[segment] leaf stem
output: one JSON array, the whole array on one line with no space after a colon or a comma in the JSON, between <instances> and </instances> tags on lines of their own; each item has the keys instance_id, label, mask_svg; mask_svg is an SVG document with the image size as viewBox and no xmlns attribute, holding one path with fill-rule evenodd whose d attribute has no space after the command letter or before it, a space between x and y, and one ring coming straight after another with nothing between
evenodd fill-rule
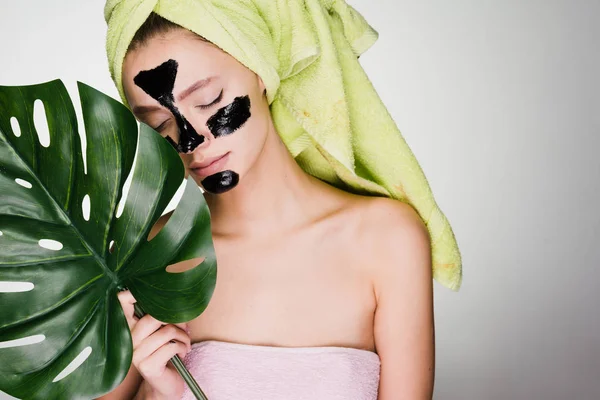
<instances>
[{"instance_id":1,"label":"leaf stem","mask_svg":"<svg viewBox=\"0 0 600 400\"><path fill-rule=\"evenodd\" d=\"M199 386L192 375L187 369L179 356L175 355L169 360L177 370L180 375L184 380L197 400L208 400L208 399ZM142 318L146 314L138 304L137 301L134 305L134 312L137 318Z\"/></svg>"}]
</instances>

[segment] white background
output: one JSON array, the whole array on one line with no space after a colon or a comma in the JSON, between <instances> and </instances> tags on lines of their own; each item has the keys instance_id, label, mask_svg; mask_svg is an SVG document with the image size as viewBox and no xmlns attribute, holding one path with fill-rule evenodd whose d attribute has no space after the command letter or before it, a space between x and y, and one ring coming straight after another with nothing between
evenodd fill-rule
<instances>
[{"instance_id":1,"label":"white background","mask_svg":"<svg viewBox=\"0 0 600 400\"><path fill-rule=\"evenodd\" d=\"M596 155L600 146L600 22L600 0L525 0L387 1L349 0L381 35L379 41L360 59L426 173L437 201L451 223L463 254L464 278L462 289L457 294L435 283L436 331L436 399L484 400L491 399L600 399L600 250L597 242L600 236L600 161ZM3 0L0 6L0 85L33 84L61 77L76 100L76 79L118 98L108 73L104 49L103 0L24 1L10 2Z\"/></svg>"}]
</instances>

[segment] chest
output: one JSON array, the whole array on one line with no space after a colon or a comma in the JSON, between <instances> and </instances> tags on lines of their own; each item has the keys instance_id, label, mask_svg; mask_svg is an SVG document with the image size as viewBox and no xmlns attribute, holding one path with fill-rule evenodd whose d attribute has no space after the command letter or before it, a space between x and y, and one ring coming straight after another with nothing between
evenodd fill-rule
<instances>
[{"instance_id":1,"label":"chest","mask_svg":"<svg viewBox=\"0 0 600 400\"><path fill-rule=\"evenodd\" d=\"M375 306L371 283L365 268L356 263L352 248L345 246L347 241L336 238L306 236L263 243L236 241L214 241L218 261L217 282L213 296L205 312L190 324L193 342L211 339L290 346L342 345L356 347L371 347L373 314Z\"/></svg>"}]
</instances>

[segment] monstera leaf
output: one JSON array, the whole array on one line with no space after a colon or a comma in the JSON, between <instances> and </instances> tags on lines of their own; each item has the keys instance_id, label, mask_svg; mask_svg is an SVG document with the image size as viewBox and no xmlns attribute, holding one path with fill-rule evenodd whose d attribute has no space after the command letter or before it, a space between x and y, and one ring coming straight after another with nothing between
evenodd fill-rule
<instances>
[{"instance_id":1,"label":"monstera leaf","mask_svg":"<svg viewBox=\"0 0 600 400\"><path fill-rule=\"evenodd\" d=\"M86 85L78 83L87 143L87 169L84 164L74 107L62 82L56 80L38 85L0 88L0 390L23 399L90 399L110 391L122 381L130 366L132 349L130 333L116 294L123 287L129 288L145 311L162 321L173 323L187 321L199 315L208 304L216 281L216 264L210 228L209 211L196 184L188 182L184 195L165 227L149 242L148 234L183 180L183 166L175 150L152 129L142 124L138 142L137 125L131 113L121 104ZM122 189L133 163L137 143L138 153L130 188L121 216L116 216ZM39 135L42 130L34 121L34 105L39 99L46 116L49 139ZM204 259L196 267L180 273L169 273L164 266L190 259Z\"/></svg>"}]
</instances>

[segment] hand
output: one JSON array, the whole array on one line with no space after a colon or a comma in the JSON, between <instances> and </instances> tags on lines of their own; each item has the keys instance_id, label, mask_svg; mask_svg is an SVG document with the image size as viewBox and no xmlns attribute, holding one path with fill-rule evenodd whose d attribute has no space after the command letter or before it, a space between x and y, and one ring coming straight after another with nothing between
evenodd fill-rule
<instances>
[{"instance_id":1,"label":"hand","mask_svg":"<svg viewBox=\"0 0 600 400\"><path fill-rule=\"evenodd\" d=\"M118 293L118 298L124 311L131 332L133 344L133 355L132 362L145 381L143 385L144 389L150 389L149 397L174 399L182 396L185 386L184 381L169 361L173 356L178 355L183 359L191 349L191 342L188 332L188 327L187 323L175 324L166 324L148 315L138 319L134 314L134 305L136 301L129 290Z\"/></svg>"}]
</instances>

